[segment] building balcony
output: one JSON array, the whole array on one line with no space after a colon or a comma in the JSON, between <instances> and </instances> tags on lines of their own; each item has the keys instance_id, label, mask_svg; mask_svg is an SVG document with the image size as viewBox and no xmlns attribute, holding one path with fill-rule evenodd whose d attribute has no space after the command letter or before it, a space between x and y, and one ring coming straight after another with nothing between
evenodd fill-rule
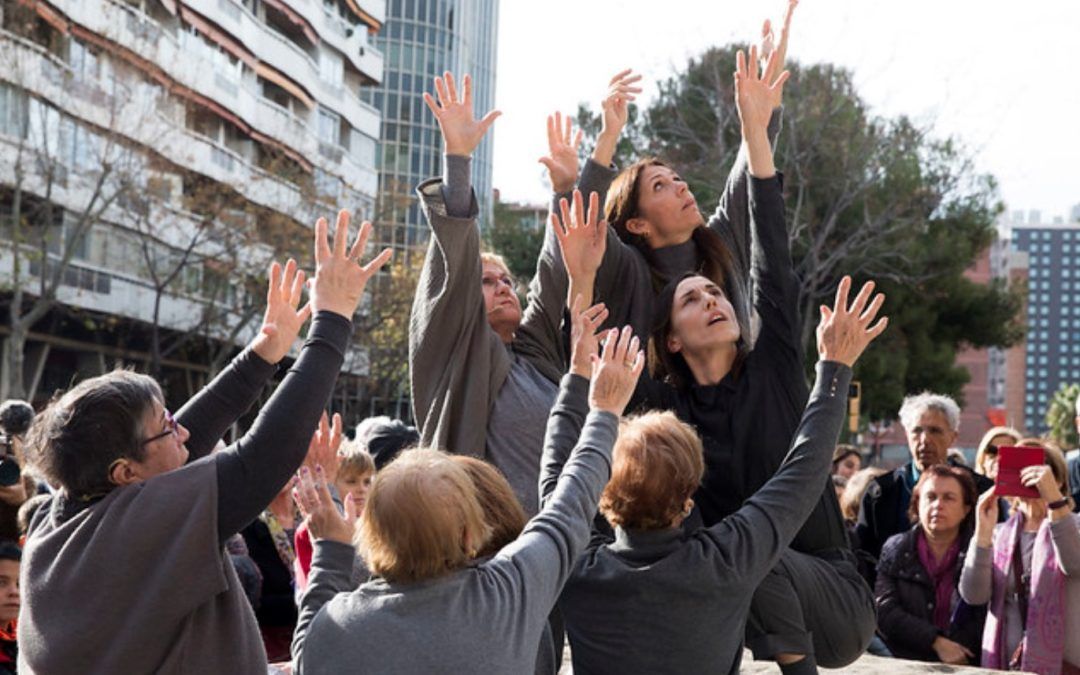
<instances>
[{"instance_id":1,"label":"building balcony","mask_svg":"<svg viewBox=\"0 0 1080 675\"><path fill-rule=\"evenodd\" d=\"M350 26L339 17L326 12L319 0L281 0L311 23L320 38L342 53L363 76L375 82L382 82L384 70L384 56L371 42L365 26ZM371 2L365 1L362 8L380 23L385 23L386 0L378 0ZM233 0L219 0L224 3Z\"/></svg>"}]
</instances>

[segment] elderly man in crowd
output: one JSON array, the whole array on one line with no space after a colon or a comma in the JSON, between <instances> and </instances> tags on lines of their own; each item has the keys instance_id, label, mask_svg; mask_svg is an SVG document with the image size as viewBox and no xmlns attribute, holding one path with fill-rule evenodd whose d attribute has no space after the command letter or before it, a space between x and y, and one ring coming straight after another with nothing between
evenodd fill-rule
<instances>
[{"instance_id":1,"label":"elderly man in crowd","mask_svg":"<svg viewBox=\"0 0 1080 675\"><path fill-rule=\"evenodd\" d=\"M939 464L955 464L948 456L948 450L958 437L960 410L953 398L925 392L905 399L898 414L905 431L912 459L906 464L873 480L867 489L862 501L856 531L859 547L875 559L879 557L883 543L892 535L910 530L911 524L908 513L913 488L921 475L928 467ZM972 473L980 494L992 485L992 481L983 476Z\"/></svg>"},{"instance_id":2,"label":"elderly man in crowd","mask_svg":"<svg viewBox=\"0 0 1080 675\"><path fill-rule=\"evenodd\" d=\"M1074 511L1080 513L1080 449L1073 449L1067 453L1068 483L1074 503ZM1078 433L1080 433L1080 397L1076 403L1076 414L1074 421Z\"/></svg>"}]
</instances>

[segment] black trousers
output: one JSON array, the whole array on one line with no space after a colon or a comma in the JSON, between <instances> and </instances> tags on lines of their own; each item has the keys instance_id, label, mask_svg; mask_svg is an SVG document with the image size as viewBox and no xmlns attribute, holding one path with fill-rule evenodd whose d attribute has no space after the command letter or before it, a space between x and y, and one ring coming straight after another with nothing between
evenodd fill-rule
<instances>
[{"instance_id":1,"label":"black trousers","mask_svg":"<svg viewBox=\"0 0 1080 675\"><path fill-rule=\"evenodd\" d=\"M813 556L789 549L761 583L753 596L746 628L746 642L757 660L773 660L777 654L802 654L813 655L818 665L827 668L838 668L850 664L862 655L874 634L876 627L876 614L872 591L857 571L851 552L845 548Z\"/></svg>"}]
</instances>

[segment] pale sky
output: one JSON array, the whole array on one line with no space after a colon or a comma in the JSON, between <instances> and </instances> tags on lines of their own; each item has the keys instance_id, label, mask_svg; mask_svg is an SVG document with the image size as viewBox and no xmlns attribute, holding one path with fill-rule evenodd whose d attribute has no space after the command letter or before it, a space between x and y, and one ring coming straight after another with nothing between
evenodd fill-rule
<instances>
[{"instance_id":1,"label":"pale sky","mask_svg":"<svg viewBox=\"0 0 1080 675\"><path fill-rule=\"evenodd\" d=\"M802 0L795 14L788 56L803 63L834 62L854 70L857 90L882 115L908 114L918 121L934 121L939 136L956 135L975 152L979 170L995 174L1008 209L1041 209L1045 218L1066 214L1080 199L1080 3L1075 0L897 0ZM766 15L778 22L787 3L782 0L574 0L502 0L500 15L496 102L503 115L495 124L494 185L507 200L546 203L547 190L538 158L546 152L545 115L555 110L573 113L582 100L596 108L611 75L626 66L645 74L645 104L660 82L710 46L755 38Z\"/></svg>"}]
</instances>

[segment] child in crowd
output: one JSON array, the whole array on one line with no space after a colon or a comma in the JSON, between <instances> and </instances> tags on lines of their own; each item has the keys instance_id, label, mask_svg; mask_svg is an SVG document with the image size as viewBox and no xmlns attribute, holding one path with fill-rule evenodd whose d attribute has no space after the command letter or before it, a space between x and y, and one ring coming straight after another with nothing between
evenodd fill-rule
<instances>
[{"instance_id":1,"label":"child in crowd","mask_svg":"<svg viewBox=\"0 0 1080 675\"><path fill-rule=\"evenodd\" d=\"M374 458L359 442L345 440L336 456L338 462L333 482L337 497L343 502L348 495L352 494L357 510L357 514L361 513L376 471ZM297 596L307 587L307 580L311 565L313 546L306 520L297 528L294 541L295 553L294 569ZM365 580L356 578L357 582ZM333 472L332 466L329 470Z\"/></svg>"},{"instance_id":2,"label":"child in crowd","mask_svg":"<svg viewBox=\"0 0 1080 675\"><path fill-rule=\"evenodd\" d=\"M7 675L16 673L17 646L16 637L16 622L20 608L19 578L21 558L21 550L19 546L7 541L0 543L0 675Z\"/></svg>"}]
</instances>

